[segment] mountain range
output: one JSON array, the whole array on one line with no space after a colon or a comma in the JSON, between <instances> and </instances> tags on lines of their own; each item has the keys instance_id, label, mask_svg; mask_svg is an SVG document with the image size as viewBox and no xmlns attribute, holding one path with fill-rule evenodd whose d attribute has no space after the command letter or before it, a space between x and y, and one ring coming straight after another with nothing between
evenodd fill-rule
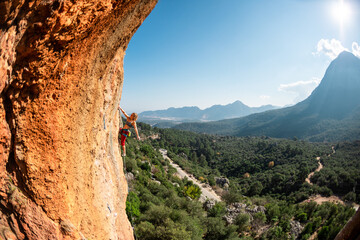
<instances>
[{"instance_id":1,"label":"mountain range","mask_svg":"<svg viewBox=\"0 0 360 240\"><path fill-rule=\"evenodd\" d=\"M238 136L266 136L284 138L294 138L307 139L311 141L335 141L360 139L360 59L348 52L342 52L336 59L332 61L319 85L307 99L293 106L285 108L254 114L240 118L204 123L185 123L175 126L175 128L205 133Z\"/></svg>"},{"instance_id":2,"label":"mountain range","mask_svg":"<svg viewBox=\"0 0 360 240\"><path fill-rule=\"evenodd\" d=\"M213 121L241 117L256 113L257 113L279 108L271 105L267 105L258 107L250 107L244 104L240 101L236 101L232 103L225 105L214 105L210 107L203 110L195 106L191 107L173 108L169 108L165 110L147 111L143 112L139 114L139 121L148 123L153 124L157 124L161 123L162 127L169 125L169 126L174 125L178 123L191 121L196 122Z\"/></svg>"}]
</instances>

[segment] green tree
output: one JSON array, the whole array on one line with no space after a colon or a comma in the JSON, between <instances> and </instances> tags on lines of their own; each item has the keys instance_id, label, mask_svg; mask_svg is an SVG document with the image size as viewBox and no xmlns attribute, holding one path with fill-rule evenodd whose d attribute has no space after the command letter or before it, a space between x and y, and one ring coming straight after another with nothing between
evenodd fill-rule
<instances>
[{"instance_id":1,"label":"green tree","mask_svg":"<svg viewBox=\"0 0 360 240\"><path fill-rule=\"evenodd\" d=\"M222 198L223 198L223 199L228 205L236 202L240 202L240 201L242 198L242 196L238 193L232 190L233 191L228 191L224 194Z\"/></svg>"},{"instance_id":2,"label":"green tree","mask_svg":"<svg viewBox=\"0 0 360 240\"><path fill-rule=\"evenodd\" d=\"M263 185L260 183L262 182L257 181L253 182L250 186L250 188L248 192L248 195L251 196L259 195L262 191L263 189Z\"/></svg>"},{"instance_id":3,"label":"green tree","mask_svg":"<svg viewBox=\"0 0 360 240\"><path fill-rule=\"evenodd\" d=\"M265 223L266 221L266 215L262 212L256 212L258 213L254 214L254 218L253 223L255 225L261 225Z\"/></svg>"},{"instance_id":4,"label":"green tree","mask_svg":"<svg viewBox=\"0 0 360 240\"><path fill-rule=\"evenodd\" d=\"M152 240L156 239L154 235L155 235L156 230L154 225L151 223L147 221L142 221L144 222L140 222L136 227L135 225L135 230L136 234L140 239L147 240Z\"/></svg>"},{"instance_id":5,"label":"green tree","mask_svg":"<svg viewBox=\"0 0 360 240\"><path fill-rule=\"evenodd\" d=\"M236 217L235 222L235 226L236 224L238 228L237 230L239 233L246 230L249 226L250 218L248 214L244 213L244 214L241 213Z\"/></svg>"},{"instance_id":6,"label":"green tree","mask_svg":"<svg viewBox=\"0 0 360 240\"><path fill-rule=\"evenodd\" d=\"M206 157L204 155L200 155L199 159L198 159L200 166L205 167L207 167L208 163L207 165Z\"/></svg>"},{"instance_id":7,"label":"green tree","mask_svg":"<svg viewBox=\"0 0 360 240\"><path fill-rule=\"evenodd\" d=\"M282 240L287 239L287 235L280 226L275 226L273 227L268 231L266 235L267 239L272 240Z\"/></svg>"},{"instance_id":8,"label":"green tree","mask_svg":"<svg viewBox=\"0 0 360 240\"><path fill-rule=\"evenodd\" d=\"M307 220L307 214L303 212L302 212L298 214L297 213L296 219L300 221L301 223L305 223Z\"/></svg>"},{"instance_id":9,"label":"green tree","mask_svg":"<svg viewBox=\"0 0 360 240\"><path fill-rule=\"evenodd\" d=\"M267 210L267 215L269 223L270 221L274 222L278 221L278 220L280 216L280 209L278 205L274 203L270 203L266 205L265 206Z\"/></svg>"},{"instance_id":10,"label":"green tree","mask_svg":"<svg viewBox=\"0 0 360 240\"><path fill-rule=\"evenodd\" d=\"M237 236L236 230L236 226L231 225L227 226L226 226L224 221L220 218L212 217L210 217L206 219L206 223L207 231L204 237L205 240L217 240L221 239L228 240L240 240Z\"/></svg>"},{"instance_id":11,"label":"green tree","mask_svg":"<svg viewBox=\"0 0 360 240\"><path fill-rule=\"evenodd\" d=\"M153 148L154 147L149 146L151 145L144 144L146 145L142 145L140 148L140 151L146 156L150 158L154 158L155 154L155 152Z\"/></svg>"},{"instance_id":12,"label":"green tree","mask_svg":"<svg viewBox=\"0 0 360 240\"><path fill-rule=\"evenodd\" d=\"M201 195L201 189L196 185L193 185L189 186L185 186L184 192L185 190L185 195L188 196L193 199L199 199Z\"/></svg>"},{"instance_id":13,"label":"green tree","mask_svg":"<svg viewBox=\"0 0 360 240\"><path fill-rule=\"evenodd\" d=\"M212 208L208 210L208 216L211 217L223 217L225 215L226 211L226 207L224 203L218 202L212 207Z\"/></svg>"},{"instance_id":14,"label":"green tree","mask_svg":"<svg viewBox=\"0 0 360 240\"><path fill-rule=\"evenodd\" d=\"M356 200L356 193L354 192L349 192L345 195L344 200L349 201L355 202Z\"/></svg>"},{"instance_id":15,"label":"green tree","mask_svg":"<svg viewBox=\"0 0 360 240\"><path fill-rule=\"evenodd\" d=\"M325 226L319 231L318 235L318 239L321 240L325 240L329 239L330 235L330 228L329 226Z\"/></svg>"},{"instance_id":16,"label":"green tree","mask_svg":"<svg viewBox=\"0 0 360 240\"><path fill-rule=\"evenodd\" d=\"M126 212L129 219L132 220L133 217L139 217L140 215L140 200L138 196L133 192L129 192L128 197L127 195L126 208Z\"/></svg>"}]
</instances>

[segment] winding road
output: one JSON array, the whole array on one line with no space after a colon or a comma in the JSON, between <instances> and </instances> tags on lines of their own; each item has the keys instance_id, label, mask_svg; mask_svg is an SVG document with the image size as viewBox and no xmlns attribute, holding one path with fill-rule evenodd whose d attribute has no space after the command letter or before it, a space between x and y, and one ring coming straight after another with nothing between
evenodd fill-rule
<instances>
[{"instance_id":1,"label":"winding road","mask_svg":"<svg viewBox=\"0 0 360 240\"><path fill-rule=\"evenodd\" d=\"M179 176L182 180L185 176L195 184L198 185L202 192L202 193L199 200L202 202L205 202L206 200L207 199L214 200L218 202L222 201L221 200L221 197L215 193L213 189L209 186L201 183L195 178L191 175L186 172L178 165L171 160L167 155L167 150L163 149L159 149L159 152L162 154L163 158L169 160L171 166L175 168L176 169Z\"/></svg>"},{"instance_id":2,"label":"winding road","mask_svg":"<svg viewBox=\"0 0 360 240\"><path fill-rule=\"evenodd\" d=\"M321 204L324 202L329 202L338 203L349 206L353 207L356 211L357 210L359 209L359 205L354 203L346 203L343 201L337 196L333 195L329 197L324 197L320 195L316 195L311 197L305 201L314 201L319 204ZM319 165L317 169L309 174L305 181L311 185L313 185L313 184L310 180L314 173L320 171L323 167L322 163L320 161L320 157L317 157L316 160L317 160ZM328 157L336 153L334 146L332 146L332 153L327 155L329 156Z\"/></svg>"},{"instance_id":3,"label":"winding road","mask_svg":"<svg viewBox=\"0 0 360 240\"><path fill-rule=\"evenodd\" d=\"M318 157L315 159L317 160L319 165L317 169L309 174L307 178L304 180L311 185L313 185L310 180L312 176L313 176L315 172L319 172L323 167L322 162L321 164L320 159L322 158ZM335 150L334 146L330 147L332 148L332 153L327 155L329 156L327 157L329 157L334 154L335 154L336 151Z\"/></svg>"},{"instance_id":4,"label":"winding road","mask_svg":"<svg viewBox=\"0 0 360 240\"><path fill-rule=\"evenodd\" d=\"M305 180L305 181L311 185L312 185L314 184L310 181L311 177L316 173L314 172L319 172L323 167L322 163L320 161L320 157L317 157L316 160L317 160L319 165L317 169L313 172L311 172Z\"/></svg>"}]
</instances>

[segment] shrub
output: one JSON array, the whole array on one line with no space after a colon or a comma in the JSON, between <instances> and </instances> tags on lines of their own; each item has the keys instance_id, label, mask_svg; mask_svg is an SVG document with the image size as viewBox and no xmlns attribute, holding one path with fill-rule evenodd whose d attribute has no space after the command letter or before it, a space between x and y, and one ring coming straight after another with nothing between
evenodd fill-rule
<instances>
[{"instance_id":1,"label":"shrub","mask_svg":"<svg viewBox=\"0 0 360 240\"><path fill-rule=\"evenodd\" d=\"M147 221L143 221L135 227L135 229L137 236L141 239L145 240L149 240L154 239L155 227L153 224Z\"/></svg>"},{"instance_id":2,"label":"shrub","mask_svg":"<svg viewBox=\"0 0 360 240\"><path fill-rule=\"evenodd\" d=\"M350 192L346 194L344 198L344 200L349 201L355 202L356 200L356 193L354 192Z\"/></svg>"},{"instance_id":3,"label":"shrub","mask_svg":"<svg viewBox=\"0 0 360 240\"><path fill-rule=\"evenodd\" d=\"M210 175L208 178L209 185L211 186L215 186L216 184L215 180L213 175Z\"/></svg>"},{"instance_id":4,"label":"shrub","mask_svg":"<svg viewBox=\"0 0 360 240\"><path fill-rule=\"evenodd\" d=\"M330 230L329 226L325 226L319 231L318 235L318 239L321 240L325 240L329 239L330 231Z\"/></svg>"},{"instance_id":5,"label":"shrub","mask_svg":"<svg viewBox=\"0 0 360 240\"><path fill-rule=\"evenodd\" d=\"M280 226L276 226L272 228L267 232L267 234L266 239L270 239L279 240L287 239L287 235Z\"/></svg>"},{"instance_id":6,"label":"shrub","mask_svg":"<svg viewBox=\"0 0 360 240\"><path fill-rule=\"evenodd\" d=\"M257 224L264 224L266 221L266 216L263 212L259 212L255 214L254 217L254 223Z\"/></svg>"},{"instance_id":7,"label":"shrub","mask_svg":"<svg viewBox=\"0 0 360 240\"><path fill-rule=\"evenodd\" d=\"M242 196L234 191L227 191L223 196L224 201L228 204L231 204L236 202L240 202L240 201L242 198Z\"/></svg>"},{"instance_id":8,"label":"shrub","mask_svg":"<svg viewBox=\"0 0 360 240\"><path fill-rule=\"evenodd\" d=\"M204 237L205 240L217 240L221 239L232 240L236 240L240 239L237 236L236 230L236 226L231 225L227 226L225 226L225 222L220 218L210 217L206 219L206 221L207 231Z\"/></svg>"},{"instance_id":9,"label":"shrub","mask_svg":"<svg viewBox=\"0 0 360 240\"><path fill-rule=\"evenodd\" d=\"M127 173L128 172L134 172L137 168L137 164L135 159L131 158L128 156L129 157L125 158L125 164Z\"/></svg>"},{"instance_id":10,"label":"shrub","mask_svg":"<svg viewBox=\"0 0 360 240\"><path fill-rule=\"evenodd\" d=\"M139 217L140 215L140 200L138 196L133 192L129 192L128 197L127 195L126 208L126 212L129 219L132 220L132 217Z\"/></svg>"},{"instance_id":11,"label":"shrub","mask_svg":"<svg viewBox=\"0 0 360 240\"><path fill-rule=\"evenodd\" d=\"M276 222L278 219L280 215L280 209L278 205L276 204L274 204L270 203L265 206L267 210L267 215L269 223L271 221Z\"/></svg>"},{"instance_id":12,"label":"shrub","mask_svg":"<svg viewBox=\"0 0 360 240\"><path fill-rule=\"evenodd\" d=\"M150 158L154 158L155 154L155 152L153 148L149 145L145 145L147 144L143 145L140 148L140 150L142 153Z\"/></svg>"},{"instance_id":13,"label":"shrub","mask_svg":"<svg viewBox=\"0 0 360 240\"><path fill-rule=\"evenodd\" d=\"M201 189L196 185L192 185L190 186L186 186L184 187L185 195L193 199L199 199L201 195Z\"/></svg>"},{"instance_id":14,"label":"shrub","mask_svg":"<svg viewBox=\"0 0 360 240\"><path fill-rule=\"evenodd\" d=\"M226 208L225 204L217 202L212 208L208 210L208 216L211 217L220 217L224 216L226 212Z\"/></svg>"},{"instance_id":15,"label":"shrub","mask_svg":"<svg viewBox=\"0 0 360 240\"><path fill-rule=\"evenodd\" d=\"M236 217L235 222L235 226L236 224L238 228L237 230L239 233L247 229L249 225L249 222L250 218L248 214L243 214L241 213Z\"/></svg>"},{"instance_id":16,"label":"shrub","mask_svg":"<svg viewBox=\"0 0 360 240\"><path fill-rule=\"evenodd\" d=\"M248 195L251 196L259 195L262 191L263 189L263 185L260 183L262 182L257 181L253 182L250 186L250 188L248 192Z\"/></svg>"},{"instance_id":17,"label":"shrub","mask_svg":"<svg viewBox=\"0 0 360 240\"><path fill-rule=\"evenodd\" d=\"M299 213L296 217L296 219L303 223L305 223L307 220L307 214L303 212L301 213Z\"/></svg>"}]
</instances>

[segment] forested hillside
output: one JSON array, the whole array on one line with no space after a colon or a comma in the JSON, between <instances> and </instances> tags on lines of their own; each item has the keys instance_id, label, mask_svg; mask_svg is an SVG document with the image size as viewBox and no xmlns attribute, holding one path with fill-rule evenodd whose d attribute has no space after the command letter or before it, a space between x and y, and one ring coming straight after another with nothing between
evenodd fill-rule
<instances>
[{"instance_id":1,"label":"forested hillside","mask_svg":"<svg viewBox=\"0 0 360 240\"><path fill-rule=\"evenodd\" d=\"M140 132L145 140L140 142L130 138L128 140L125 162L130 191L127 204L127 212L135 228L138 239L271 239L307 239L316 231L319 239L332 239L354 213L354 209L340 205L329 203L318 205L314 202L301 202L314 193L329 194L336 190L326 183L321 186L304 183L306 176L317 167L316 156L326 156L332 152L330 144L314 144L297 140L285 140L265 138L247 138L221 137L198 134L177 130L152 128L148 125L139 123ZM163 148L168 149L168 156L205 184L210 184L224 198L222 203L202 203L197 200L201 193L196 185L186 179L178 178L175 171L156 149ZM229 177L230 183L228 188L216 184L216 178L221 176ZM343 152L355 157L356 147L348 149L344 148ZM336 153L340 159L343 145L338 144ZM348 195L354 201L358 193ZM324 158L324 169L326 169L326 163Z\"/></svg>"},{"instance_id":2,"label":"forested hillside","mask_svg":"<svg viewBox=\"0 0 360 240\"><path fill-rule=\"evenodd\" d=\"M352 192L354 185L359 186L360 182L359 153L358 142L337 144L335 148L340 148L333 158L328 156L332 151L331 144L323 143L312 143L295 139L291 140L283 139L276 139L265 137L225 137L191 133L191 132L169 129L158 129L162 138L152 141L154 146L164 147L174 153L173 158L182 166L196 176L207 177L211 184L215 175L224 175L237 183L233 185L240 193L248 195L269 195L295 202L302 201L312 194L319 193L325 195L338 194L342 195ZM308 174L318 168L316 157L320 157L324 163L324 169L320 172L315 174L315 177L325 174L328 179L339 178L336 186L333 181L323 181L318 185L311 186L304 182ZM355 189L355 193L360 200L360 189ZM336 161L338 168L333 168ZM342 188L343 184L349 187Z\"/></svg>"},{"instance_id":3,"label":"forested hillside","mask_svg":"<svg viewBox=\"0 0 360 240\"><path fill-rule=\"evenodd\" d=\"M314 174L312 181L316 184L320 186L325 186L332 190L335 193L341 195L345 195L345 199L351 201L355 201L360 202L360 141L353 142L345 142L337 144L334 149L335 153L329 156L325 156L322 160L324 167L321 171Z\"/></svg>"}]
</instances>

